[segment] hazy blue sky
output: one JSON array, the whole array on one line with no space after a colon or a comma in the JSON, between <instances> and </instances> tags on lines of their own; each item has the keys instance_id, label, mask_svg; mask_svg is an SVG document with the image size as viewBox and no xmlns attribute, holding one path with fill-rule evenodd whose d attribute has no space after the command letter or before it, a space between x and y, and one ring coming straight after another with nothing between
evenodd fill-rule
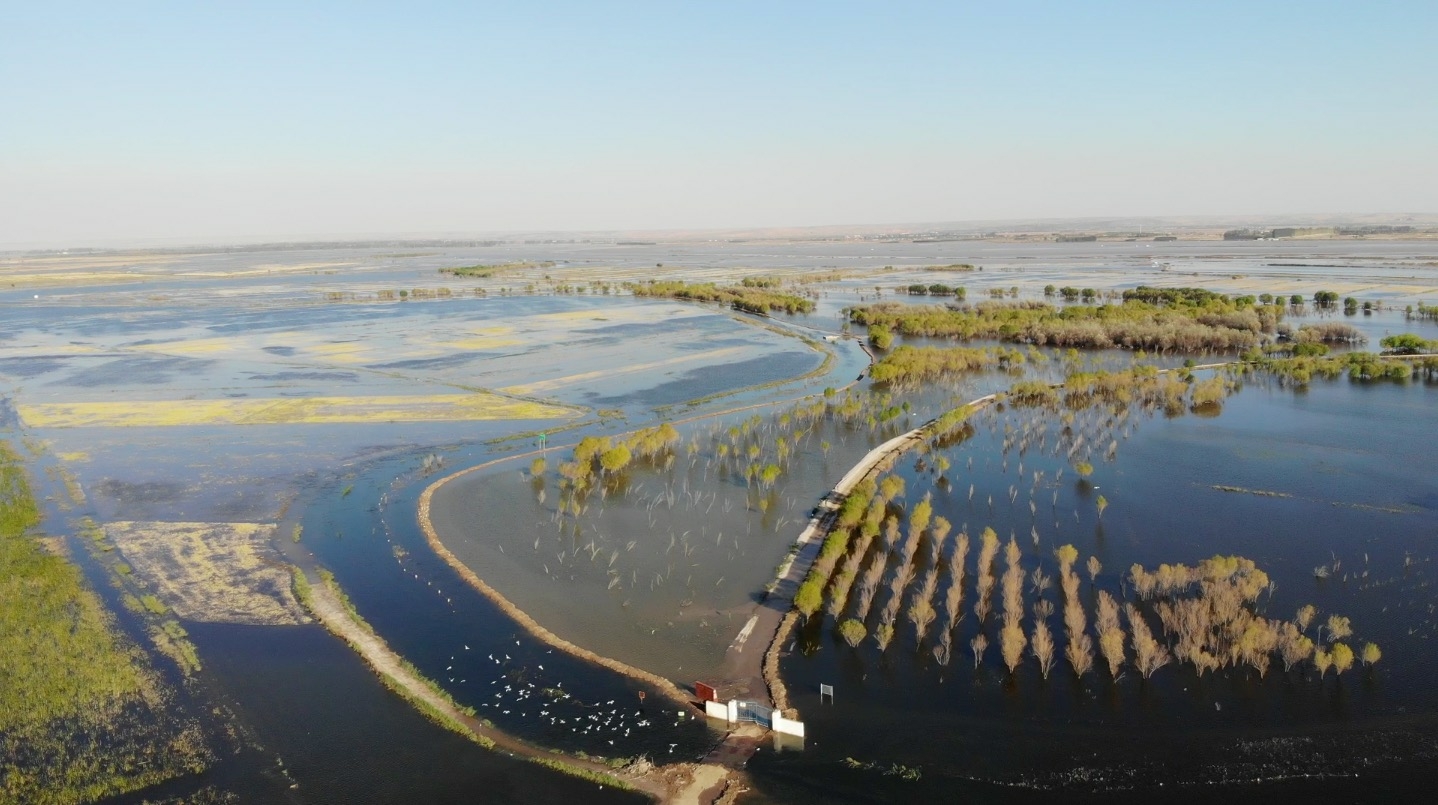
<instances>
[{"instance_id":1,"label":"hazy blue sky","mask_svg":"<svg viewBox=\"0 0 1438 805\"><path fill-rule=\"evenodd\" d=\"M1438 1L1368 2L597 3L12 2L0 12L0 244L562 229L739 227L1079 216L1315 212L1438 212Z\"/></svg>"}]
</instances>

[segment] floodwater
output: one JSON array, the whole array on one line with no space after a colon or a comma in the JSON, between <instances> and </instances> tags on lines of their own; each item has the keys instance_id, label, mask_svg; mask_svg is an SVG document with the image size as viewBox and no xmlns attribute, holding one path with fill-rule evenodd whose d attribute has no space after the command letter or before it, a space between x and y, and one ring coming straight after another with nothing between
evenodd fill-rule
<instances>
[{"instance_id":1,"label":"floodwater","mask_svg":"<svg viewBox=\"0 0 1438 805\"><path fill-rule=\"evenodd\" d=\"M541 622L581 644L688 683L712 670L738 626L729 615L759 595L816 501L869 446L952 405L1006 386L1015 377L994 371L888 401L912 408L881 428L825 420L793 450L773 488L761 490L712 461L718 443L754 416L768 462L788 400L849 384L868 364L855 342L811 343L842 331L842 308L875 299L924 302L892 291L916 281L966 285L971 302L1014 285L1030 300L1048 283L1118 290L1140 284L1197 284L1228 293L1312 293L1321 288L1397 307L1372 316L1308 315L1353 322L1371 338L1407 330L1438 338L1438 323L1404 321L1403 305L1438 300L1438 271L1432 242L1019 244L830 242L673 244L537 243L477 246L232 250L70 259L61 269L95 272L86 279L35 278L30 261L1 256L1 420L45 452L44 467L72 473L85 497L70 508L55 477L36 478L51 502L49 530L67 533L82 514L107 521L278 522L276 556L331 568L360 611L393 648L496 726L547 747L605 755L694 760L718 737L628 680L549 651L467 587L426 548L413 520L417 494L441 473L532 449L534 431L551 432L543 500L523 458L450 485L435 515L456 553ZM900 637L881 661L871 643L850 651L822 626L805 633L784 667L811 736L804 753L759 754L757 800L941 798L954 790L992 797L995 780L1114 789L1151 772L1182 779L1179 760L1200 754L1183 721L1230 742L1241 723L1254 764L1222 751L1187 767L1282 775L1337 755L1352 726L1364 735L1362 758L1426 757L1422 743L1388 738L1397 724L1421 737L1435 706L1421 684L1431 624L1432 477L1424 474L1428 388L1338 384L1299 394L1248 387L1217 417L1143 421L1083 491L1064 476L1054 522L1043 521L1037 562L1061 539L1101 556L1109 583L1128 562L1192 561L1220 549L1251 555L1280 582L1268 607L1286 612L1303 600L1351 616L1359 639L1379 641L1386 655L1371 679L1353 671L1338 685L1207 680L1186 692L1182 669L1167 668L1140 690L1128 679L1114 695L1025 671L1010 690L993 671L965 672L962 653L945 669ZM318 628L185 623L206 667L185 689L196 714L222 704L213 731L236 728L243 751L219 763L206 779L255 801L459 801L480 790L501 801L592 800L600 791L527 764L494 755L430 725L382 687L344 645ZM126 402L125 414L227 401L454 394L478 388L573 409L574 417L260 424L28 424L32 406ZM664 473L637 468L620 490L575 522L556 523L558 447L590 434L613 435L667 420L681 421L674 466ZM812 286L817 313L760 320L711 307L622 296L617 283L667 276L701 281L834 270L852 273ZM997 500L970 511L959 480L938 498L953 523L1029 534L1027 499L1004 505L1012 481L989 424L951 451L954 476L975 455L976 500ZM438 267L532 262L483 281L437 274ZM143 634L93 562L81 563L136 640ZM1339 561L1368 578L1314 582L1312 567ZM1074 754L1073 736L1116 747L1106 762ZM1217 492L1210 484L1288 490L1292 499ZM909 503L934 479L905 462ZM867 765L912 764L924 774L915 784ZM839 701L817 707L813 685L837 679ZM1121 733L1160 758L1147 766L1122 746ZM984 267L970 274L923 270L962 261ZM1094 356L1093 365L1126 366L1130 354ZM1054 377L1054 361L1027 365L1028 376ZM1112 502L1099 527L1092 506L1098 492ZM155 795L190 792L191 780Z\"/></svg>"},{"instance_id":2,"label":"floodwater","mask_svg":"<svg viewBox=\"0 0 1438 805\"><path fill-rule=\"evenodd\" d=\"M1257 606L1270 617L1289 618L1304 603L1352 618L1355 647L1372 640L1384 649L1378 665L1320 681L1314 671L1284 673L1280 663L1262 679L1249 669L1220 671L1199 679L1188 665L1165 667L1146 683L1130 670L1115 685L1101 669L1077 682L1062 658L1047 681L1028 656L1011 679L999 659L996 639L976 671L967 643L979 628L972 611L974 549L970 554L965 617L957 624L954 658L943 666L900 617L896 640L882 654L870 639L852 649L835 634L832 616L803 627L782 669L808 730L806 752L758 762L751 768L784 799L866 801L873 797L940 798L946 784L967 785L998 799L1006 786L1102 791L1174 783L1366 773L1398 760L1420 764L1438 748L1438 696L1431 684L1438 632L1438 592L1433 579L1438 531L1438 466L1430 461L1434 388L1423 384L1356 384L1343 379L1295 392L1255 380L1225 403L1221 415L1132 420L1112 462L1096 461L1092 477L1079 482L1062 455L1004 447L1005 434L1035 420L1039 413L1018 408L978 417L976 436L942 454L952 462L951 484L936 488L932 474L904 465L907 504L932 491L935 511L974 536L985 526L1018 538L1026 571L1040 567L1057 576L1054 547L1073 543L1083 560L1096 555L1104 566L1094 587L1083 584L1091 624L1093 588L1121 596L1130 564L1194 563L1218 553L1251 557L1278 585ZM845 769L846 794L815 780L846 758L874 765L879 771ZM881 772L896 763L922 770L923 783L910 788ZM1046 476L1037 486L1017 477L1018 462ZM819 704L818 684L834 685L835 702ZM1048 618L1062 649L1062 619ZM1110 503L1100 519L1094 501L1101 493ZM1319 565L1334 570L1326 579L1314 577ZM1275 494L1222 491L1220 485Z\"/></svg>"}]
</instances>

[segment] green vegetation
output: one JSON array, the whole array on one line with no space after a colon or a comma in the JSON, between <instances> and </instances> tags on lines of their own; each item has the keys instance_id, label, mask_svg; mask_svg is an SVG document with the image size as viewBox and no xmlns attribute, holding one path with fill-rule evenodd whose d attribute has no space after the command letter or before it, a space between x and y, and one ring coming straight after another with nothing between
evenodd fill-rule
<instances>
[{"instance_id":1,"label":"green vegetation","mask_svg":"<svg viewBox=\"0 0 1438 805\"><path fill-rule=\"evenodd\" d=\"M1226 301L1226 297L1206 289L1186 287L1174 288L1159 288L1147 286L1140 286L1134 289L1123 291L1122 298L1126 301L1140 301L1155 305L1182 306L1201 306L1220 301Z\"/></svg>"},{"instance_id":2,"label":"green vegetation","mask_svg":"<svg viewBox=\"0 0 1438 805\"><path fill-rule=\"evenodd\" d=\"M966 289L961 286L950 286L939 283L927 284L917 283L908 285L904 290L911 295L953 296L960 300L966 299Z\"/></svg>"},{"instance_id":3,"label":"green vegetation","mask_svg":"<svg viewBox=\"0 0 1438 805\"><path fill-rule=\"evenodd\" d=\"M693 283L652 280L646 283L626 286L636 296L670 298L701 302L713 302L728 305L734 309L746 312L764 314L777 311L791 313L808 313L814 309L814 303L808 299L790 294L771 291L764 288L748 286L719 286L712 283Z\"/></svg>"},{"instance_id":4,"label":"green vegetation","mask_svg":"<svg viewBox=\"0 0 1438 805\"><path fill-rule=\"evenodd\" d=\"M469 278L489 278L497 276L506 270L541 267L547 267L553 265L552 263L536 263L523 262L515 263L491 265L480 264L468 266L443 268L438 269L438 273Z\"/></svg>"},{"instance_id":5,"label":"green vegetation","mask_svg":"<svg viewBox=\"0 0 1438 805\"><path fill-rule=\"evenodd\" d=\"M1357 344L1366 342L1367 338L1363 335L1361 331L1351 325L1339 322L1328 322L1326 323L1302 325L1293 336L1293 341L1300 343L1342 343Z\"/></svg>"},{"instance_id":6,"label":"green vegetation","mask_svg":"<svg viewBox=\"0 0 1438 805\"><path fill-rule=\"evenodd\" d=\"M1352 381L1373 381L1377 380L1404 381L1416 376L1431 380L1438 379L1438 355L1409 361L1365 352L1351 352L1336 356L1279 358L1259 356L1236 370L1241 373L1264 373L1277 378L1283 383L1301 387L1308 384L1314 376L1331 379L1347 374Z\"/></svg>"},{"instance_id":7,"label":"green vegetation","mask_svg":"<svg viewBox=\"0 0 1438 805\"><path fill-rule=\"evenodd\" d=\"M1176 295L1157 304L1134 298L1117 305L1073 305L1058 307L1042 302L984 302L969 306L904 305L885 303L851 308L848 313L853 324L879 326L901 335L950 338L959 340L988 339L1039 345L1096 348L1119 347L1161 352L1208 350L1234 352L1258 346L1264 333L1275 333L1283 310L1277 305L1241 305L1222 296L1205 297L1193 302L1188 296ZM1064 288L1065 297L1073 289Z\"/></svg>"},{"instance_id":8,"label":"green vegetation","mask_svg":"<svg viewBox=\"0 0 1438 805\"><path fill-rule=\"evenodd\" d=\"M197 727L178 723L166 704L167 695L137 648L124 644L98 596L87 587L79 570L61 557L46 553L29 534L41 518L17 454L0 442L0 622L6 626L0 630L0 802L51 803L88 802L136 790L207 767L212 758Z\"/></svg>"},{"instance_id":9,"label":"green vegetation","mask_svg":"<svg viewBox=\"0 0 1438 805\"><path fill-rule=\"evenodd\" d=\"M918 347L903 344L871 367L870 378L877 384L903 387L948 376L1022 362L1025 358L1020 351L1003 348L962 348ZM888 330L877 325L871 328L871 342L876 329L887 334Z\"/></svg>"},{"instance_id":10,"label":"green vegetation","mask_svg":"<svg viewBox=\"0 0 1438 805\"><path fill-rule=\"evenodd\" d=\"M880 350L886 350L891 347L893 339L893 334L891 330L886 327L878 325L871 325L868 331L868 340L873 347Z\"/></svg>"},{"instance_id":11,"label":"green vegetation","mask_svg":"<svg viewBox=\"0 0 1438 805\"><path fill-rule=\"evenodd\" d=\"M1385 337L1380 342L1385 354L1395 354L1410 355L1438 351L1438 341L1426 340L1416 334L1406 333Z\"/></svg>"}]
</instances>

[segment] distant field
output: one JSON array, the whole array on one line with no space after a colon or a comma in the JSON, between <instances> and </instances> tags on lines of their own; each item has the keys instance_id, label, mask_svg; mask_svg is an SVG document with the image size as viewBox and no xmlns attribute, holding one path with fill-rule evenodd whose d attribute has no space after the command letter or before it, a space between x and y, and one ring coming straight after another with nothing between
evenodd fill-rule
<instances>
[{"instance_id":1,"label":"distant field","mask_svg":"<svg viewBox=\"0 0 1438 805\"><path fill-rule=\"evenodd\" d=\"M17 405L20 417L30 427L149 427L219 425L415 422L486 420L558 419L576 415L572 409L520 400L483 392L466 394L399 396L314 397L298 399L252 399L82 402Z\"/></svg>"}]
</instances>

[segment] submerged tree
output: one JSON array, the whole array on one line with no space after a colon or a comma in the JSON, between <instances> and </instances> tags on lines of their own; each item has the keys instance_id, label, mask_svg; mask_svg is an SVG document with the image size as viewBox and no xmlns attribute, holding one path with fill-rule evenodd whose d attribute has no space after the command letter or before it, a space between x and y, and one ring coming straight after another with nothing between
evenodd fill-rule
<instances>
[{"instance_id":1,"label":"submerged tree","mask_svg":"<svg viewBox=\"0 0 1438 805\"><path fill-rule=\"evenodd\" d=\"M974 658L974 664L976 671L981 663L988 644L988 638L982 633L978 633L969 641L969 645Z\"/></svg>"},{"instance_id":2,"label":"submerged tree","mask_svg":"<svg viewBox=\"0 0 1438 805\"><path fill-rule=\"evenodd\" d=\"M1100 591L1098 595L1097 617L1096 626L1099 636L1099 648L1108 666L1111 676L1116 679L1125 660L1124 645L1125 636L1120 623L1119 606L1107 591Z\"/></svg>"},{"instance_id":3,"label":"submerged tree","mask_svg":"<svg viewBox=\"0 0 1438 805\"><path fill-rule=\"evenodd\" d=\"M1133 604L1126 604L1126 610L1130 624L1131 636L1131 644L1135 654L1135 664L1142 677L1146 679L1170 661L1170 655L1167 649L1154 638L1142 615Z\"/></svg>"},{"instance_id":4,"label":"submerged tree","mask_svg":"<svg viewBox=\"0 0 1438 805\"><path fill-rule=\"evenodd\" d=\"M1361 657L1363 664L1370 667L1379 661L1382 657L1382 653L1379 647L1375 643L1369 642L1364 645L1362 650Z\"/></svg>"},{"instance_id":5,"label":"submerged tree","mask_svg":"<svg viewBox=\"0 0 1438 805\"><path fill-rule=\"evenodd\" d=\"M803 581L794 598L794 605L804 616L806 620L811 617L823 607L823 580L812 577Z\"/></svg>"},{"instance_id":6,"label":"submerged tree","mask_svg":"<svg viewBox=\"0 0 1438 805\"><path fill-rule=\"evenodd\" d=\"M881 622L875 631L874 637L881 651L886 650L894 635L894 628L892 622Z\"/></svg>"},{"instance_id":7,"label":"submerged tree","mask_svg":"<svg viewBox=\"0 0 1438 805\"><path fill-rule=\"evenodd\" d=\"M949 571L950 583L945 596L945 610L946 616L943 634L944 638L952 633L962 616L962 604L965 560L969 549L969 539L967 533L960 533L956 538L954 547L949 556Z\"/></svg>"},{"instance_id":8,"label":"submerged tree","mask_svg":"<svg viewBox=\"0 0 1438 805\"><path fill-rule=\"evenodd\" d=\"M1312 640L1302 633L1298 625L1294 623L1285 623L1280 626L1278 634L1278 649L1285 666L1285 671L1291 670L1293 666L1300 663L1312 655L1314 650L1314 644Z\"/></svg>"},{"instance_id":9,"label":"submerged tree","mask_svg":"<svg viewBox=\"0 0 1438 805\"><path fill-rule=\"evenodd\" d=\"M862 622L857 619L849 618L839 625L839 632L842 637L850 647L856 647L866 636L867 632Z\"/></svg>"},{"instance_id":10,"label":"submerged tree","mask_svg":"<svg viewBox=\"0 0 1438 805\"><path fill-rule=\"evenodd\" d=\"M993 566L999 550L998 538L992 528L985 528L980 537L980 550L977 562L975 614L980 623L984 622L991 610L992 591L995 581Z\"/></svg>"},{"instance_id":11,"label":"submerged tree","mask_svg":"<svg viewBox=\"0 0 1438 805\"><path fill-rule=\"evenodd\" d=\"M1344 639L1352 635L1352 631L1350 619L1346 617L1335 614L1329 616L1325 625L1328 636L1328 641L1331 642Z\"/></svg>"},{"instance_id":12,"label":"submerged tree","mask_svg":"<svg viewBox=\"0 0 1438 805\"><path fill-rule=\"evenodd\" d=\"M1031 650L1039 664L1042 677L1047 679L1055 661L1055 646L1050 629L1043 620L1039 620L1034 623L1031 644Z\"/></svg>"},{"instance_id":13,"label":"submerged tree","mask_svg":"<svg viewBox=\"0 0 1438 805\"><path fill-rule=\"evenodd\" d=\"M1331 647L1330 654L1335 672L1340 675L1348 670L1353 666L1355 658L1354 653L1350 647L1343 643L1336 643Z\"/></svg>"},{"instance_id":14,"label":"submerged tree","mask_svg":"<svg viewBox=\"0 0 1438 805\"><path fill-rule=\"evenodd\" d=\"M1021 660L1027 641L1018 618L1011 619L1006 617L1000 632L1000 646L1003 659L1010 673L1014 672Z\"/></svg>"}]
</instances>

